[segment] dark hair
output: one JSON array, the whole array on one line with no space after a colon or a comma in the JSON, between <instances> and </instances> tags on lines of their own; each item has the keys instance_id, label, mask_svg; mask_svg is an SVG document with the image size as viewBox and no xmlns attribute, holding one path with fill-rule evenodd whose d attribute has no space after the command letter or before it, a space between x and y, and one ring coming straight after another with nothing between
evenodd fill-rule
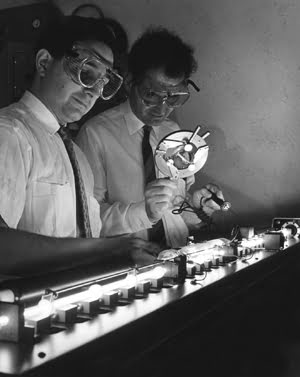
<instances>
[{"instance_id":1,"label":"dark hair","mask_svg":"<svg viewBox=\"0 0 300 377\"><path fill-rule=\"evenodd\" d=\"M66 52L70 50L75 42L90 40L94 40L102 42L113 50L114 55L116 51L116 40L112 31L102 19L98 19L78 16L62 16L55 21L57 22L50 23L42 35L36 47L36 52L42 48L47 49L53 57L58 59L63 57Z\"/></svg>"},{"instance_id":2,"label":"dark hair","mask_svg":"<svg viewBox=\"0 0 300 377\"><path fill-rule=\"evenodd\" d=\"M82 18L82 15L80 14L82 10L88 9L96 11L97 17L92 17L95 18L104 18L104 14L100 7L94 4L87 3L89 4L82 4L80 5L72 11L72 15L81 16ZM83 17L85 17L84 15Z\"/></svg>"},{"instance_id":3,"label":"dark hair","mask_svg":"<svg viewBox=\"0 0 300 377\"><path fill-rule=\"evenodd\" d=\"M197 65L193 55L194 51L192 47L182 41L180 37L164 28L160 27L158 28L150 28L139 37L133 45L129 54L128 63L128 70L132 75L133 80L136 81L141 80L149 69L154 69L163 68L165 73L168 77L175 78L182 76L186 79L190 77L192 73L196 71Z\"/></svg>"},{"instance_id":4,"label":"dark hair","mask_svg":"<svg viewBox=\"0 0 300 377\"><path fill-rule=\"evenodd\" d=\"M127 53L128 51L128 44L129 46L127 33L122 25L116 20L112 18L109 18L105 17L104 20L105 24L110 28L115 37L116 41L116 46L119 52L122 53Z\"/></svg>"}]
</instances>

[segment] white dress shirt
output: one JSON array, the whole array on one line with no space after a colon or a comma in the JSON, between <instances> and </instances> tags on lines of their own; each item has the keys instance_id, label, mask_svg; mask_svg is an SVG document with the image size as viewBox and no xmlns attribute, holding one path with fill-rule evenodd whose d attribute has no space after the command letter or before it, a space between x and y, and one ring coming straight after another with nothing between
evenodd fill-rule
<instances>
[{"instance_id":1,"label":"white dress shirt","mask_svg":"<svg viewBox=\"0 0 300 377\"><path fill-rule=\"evenodd\" d=\"M42 102L29 92L26 92L20 101L0 110L0 213L9 227L15 228L44 235L60 237L77 237L75 184L72 167L63 142L57 132L60 127L55 117ZM99 237L101 225L99 204L93 196L93 175L88 163L82 151L75 144L75 150L82 175L87 195L92 233L94 237Z\"/></svg>"},{"instance_id":2,"label":"white dress shirt","mask_svg":"<svg viewBox=\"0 0 300 377\"><path fill-rule=\"evenodd\" d=\"M95 185L95 196L101 206L102 227L101 236L114 236L127 233L134 233L138 236L147 239L147 229L152 227L145 210L145 203L144 192L145 186L144 169L142 153L143 124L132 112L128 101L93 117L82 127L76 141L87 157L94 173ZM180 215L173 215L171 210L164 213L163 220L167 242L171 247L178 247L186 244L186 239L188 235L188 228ZM150 143L154 152L159 141L166 135L180 129L176 123L167 119L161 125L153 127L150 134ZM178 183L178 195L185 196L186 189L184 180L180 179ZM157 177L161 176L157 170Z\"/></svg>"}]
</instances>

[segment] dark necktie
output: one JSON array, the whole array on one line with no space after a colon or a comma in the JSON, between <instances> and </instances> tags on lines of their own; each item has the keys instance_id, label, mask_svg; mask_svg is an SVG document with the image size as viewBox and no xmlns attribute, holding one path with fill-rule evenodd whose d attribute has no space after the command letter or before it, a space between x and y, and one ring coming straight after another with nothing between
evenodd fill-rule
<instances>
[{"instance_id":1,"label":"dark necktie","mask_svg":"<svg viewBox=\"0 0 300 377\"><path fill-rule=\"evenodd\" d=\"M155 166L152 148L150 144L149 138L152 127L145 125L143 127L143 131L142 150L144 166L145 180L145 186L150 182L155 180L156 178ZM148 230L149 241L155 242L161 245L165 244L166 242L165 234L162 220L159 220L153 227Z\"/></svg>"},{"instance_id":2,"label":"dark necktie","mask_svg":"<svg viewBox=\"0 0 300 377\"><path fill-rule=\"evenodd\" d=\"M145 183L146 185L150 182L155 180L156 178L155 166L154 161L152 148L149 141L150 137L151 127L146 125L144 126L143 127L143 133L142 150L144 166L145 178Z\"/></svg>"},{"instance_id":3,"label":"dark necktie","mask_svg":"<svg viewBox=\"0 0 300 377\"><path fill-rule=\"evenodd\" d=\"M79 229L79 233L82 238L92 238L88 208L86 194L83 181L78 162L76 156L73 143L67 132L66 127L61 127L58 132L62 139L66 148L73 170L74 177L75 183L76 199L77 205L77 222Z\"/></svg>"}]
</instances>

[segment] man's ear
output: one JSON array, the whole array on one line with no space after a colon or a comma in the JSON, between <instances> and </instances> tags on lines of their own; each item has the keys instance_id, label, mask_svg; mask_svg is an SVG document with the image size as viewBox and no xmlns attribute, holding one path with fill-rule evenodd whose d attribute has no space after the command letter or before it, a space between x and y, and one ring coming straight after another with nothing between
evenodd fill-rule
<instances>
[{"instance_id":1,"label":"man's ear","mask_svg":"<svg viewBox=\"0 0 300 377\"><path fill-rule=\"evenodd\" d=\"M42 49L38 51L36 55L36 70L40 77L44 77L45 76L48 69L53 60L52 56L49 52L49 51L45 49Z\"/></svg>"}]
</instances>

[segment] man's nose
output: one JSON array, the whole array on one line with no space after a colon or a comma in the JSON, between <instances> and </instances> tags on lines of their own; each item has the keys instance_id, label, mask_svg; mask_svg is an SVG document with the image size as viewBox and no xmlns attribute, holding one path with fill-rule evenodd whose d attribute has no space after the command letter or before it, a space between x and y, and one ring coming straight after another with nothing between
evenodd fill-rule
<instances>
[{"instance_id":1,"label":"man's nose","mask_svg":"<svg viewBox=\"0 0 300 377\"><path fill-rule=\"evenodd\" d=\"M173 110L173 108L169 107L166 101L163 101L163 102L159 104L157 108L161 114L164 114L169 115Z\"/></svg>"},{"instance_id":2,"label":"man's nose","mask_svg":"<svg viewBox=\"0 0 300 377\"><path fill-rule=\"evenodd\" d=\"M163 100L158 104L156 105L156 109L160 111L162 113L164 113L168 108L168 106L165 100Z\"/></svg>"}]
</instances>

